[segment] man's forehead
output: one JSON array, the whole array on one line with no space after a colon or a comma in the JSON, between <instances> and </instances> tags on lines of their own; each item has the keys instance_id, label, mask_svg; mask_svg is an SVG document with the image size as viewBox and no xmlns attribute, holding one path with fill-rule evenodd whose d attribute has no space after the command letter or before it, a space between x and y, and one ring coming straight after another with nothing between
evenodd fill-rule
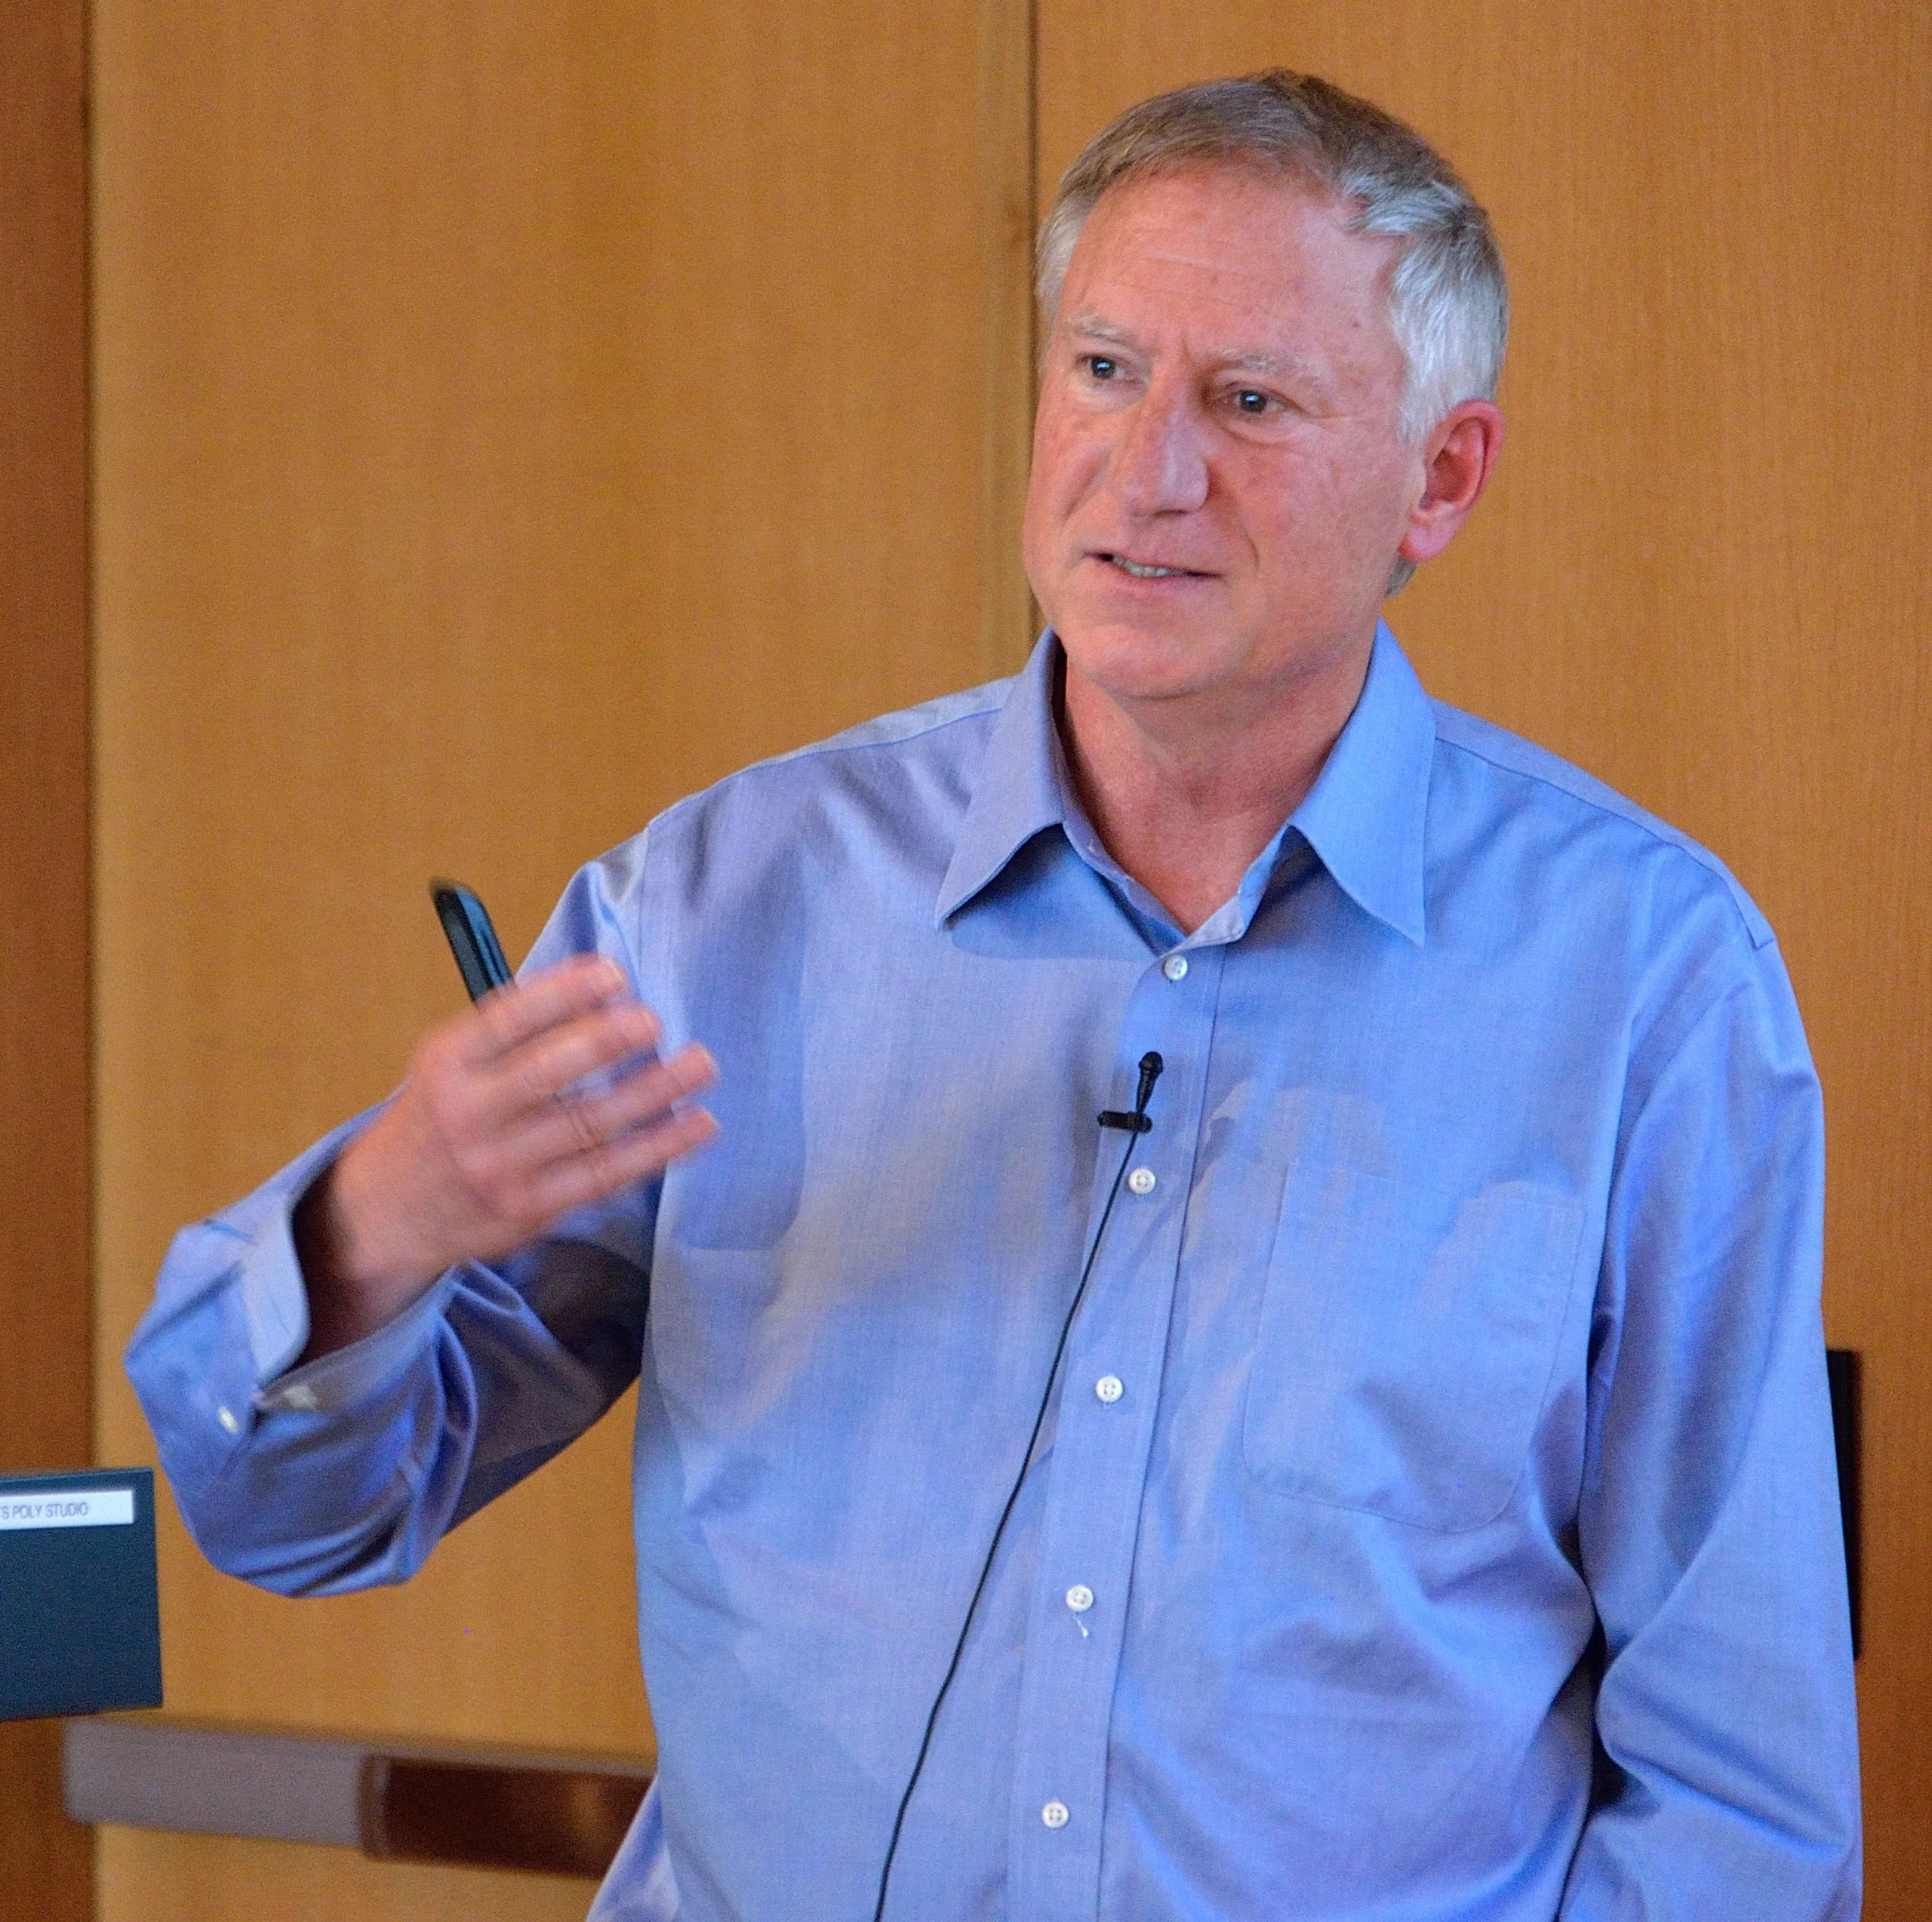
<instances>
[{"instance_id":1,"label":"man's forehead","mask_svg":"<svg viewBox=\"0 0 1932 1922\"><path fill-rule=\"evenodd\" d=\"M1158 337L1184 334L1190 356L1263 379L1319 374L1340 361L1398 353L1387 313L1388 278L1395 250L1386 238L1355 232L1349 205L1299 175L1208 163L1131 177L1109 188L1097 203L1074 250L1056 325L1094 345L1152 352Z\"/></svg>"},{"instance_id":2,"label":"man's forehead","mask_svg":"<svg viewBox=\"0 0 1932 1922\"><path fill-rule=\"evenodd\" d=\"M1340 235L1350 234L1356 210L1353 204L1303 172L1234 157L1153 165L1126 174L1106 187L1091 207L1086 225L1103 227L1153 206L1182 204L1217 221L1233 219L1318 225Z\"/></svg>"},{"instance_id":3,"label":"man's forehead","mask_svg":"<svg viewBox=\"0 0 1932 1922\"><path fill-rule=\"evenodd\" d=\"M1401 249L1392 237L1358 231L1353 205L1300 176L1217 164L1201 164L1134 175L1111 186L1094 204L1080 232L1069 264L1070 281L1091 275L1103 257L1109 272L1144 263L1246 278L1270 276L1318 256L1363 280L1383 279Z\"/></svg>"}]
</instances>

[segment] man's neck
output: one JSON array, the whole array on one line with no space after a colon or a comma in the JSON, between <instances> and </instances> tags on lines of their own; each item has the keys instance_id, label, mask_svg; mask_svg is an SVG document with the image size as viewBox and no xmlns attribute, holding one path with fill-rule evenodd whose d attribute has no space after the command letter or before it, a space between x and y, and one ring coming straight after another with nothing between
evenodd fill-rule
<instances>
[{"instance_id":1,"label":"man's neck","mask_svg":"<svg viewBox=\"0 0 1932 1922\"><path fill-rule=\"evenodd\" d=\"M1158 701L1121 701L1066 665L1057 717L1072 779L1097 832L1117 863L1160 902L1183 931L1191 933L1235 893L1244 875L1311 789L1361 693L1369 660L1366 647L1264 706L1193 697Z\"/></svg>"}]
</instances>

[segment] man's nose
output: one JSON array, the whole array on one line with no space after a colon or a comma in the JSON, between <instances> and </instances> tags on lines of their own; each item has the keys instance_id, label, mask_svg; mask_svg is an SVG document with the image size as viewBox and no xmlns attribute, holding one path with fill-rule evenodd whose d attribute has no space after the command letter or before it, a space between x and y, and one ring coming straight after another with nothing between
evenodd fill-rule
<instances>
[{"instance_id":1,"label":"man's nose","mask_svg":"<svg viewBox=\"0 0 1932 1922\"><path fill-rule=\"evenodd\" d=\"M1203 427L1194 395L1180 383L1156 381L1126 414L1112 464L1114 489L1123 506L1136 515L1186 511L1201 506L1208 493L1208 470L1203 440Z\"/></svg>"}]
</instances>

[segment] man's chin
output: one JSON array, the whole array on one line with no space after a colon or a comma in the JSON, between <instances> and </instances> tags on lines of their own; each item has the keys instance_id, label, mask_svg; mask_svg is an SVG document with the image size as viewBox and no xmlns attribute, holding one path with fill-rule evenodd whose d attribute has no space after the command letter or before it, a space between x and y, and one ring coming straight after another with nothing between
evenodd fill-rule
<instances>
[{"instance_id":1,"label":"man's chin","mask_svg":"<svg viewBox=\"0 0 1932 1922\"><path fill-rule=\"evenodd\" d=\"M1056 625L1055 631L1067 659L1069 675L1089 682L1096 690L1118 702L1169 700L1204 692L1218 678L1213 666L1223 650L1204 637L1115 623L1078 623L1072 633Z\"/></svg>"}]
</instances>

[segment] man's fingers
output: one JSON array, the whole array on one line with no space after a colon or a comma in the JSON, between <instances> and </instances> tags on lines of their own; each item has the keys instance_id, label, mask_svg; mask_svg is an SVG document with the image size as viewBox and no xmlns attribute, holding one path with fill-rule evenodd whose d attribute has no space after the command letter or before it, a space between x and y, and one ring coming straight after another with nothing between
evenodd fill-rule
<instances>
[{"instance_id":1,"label":"man's fingers","mask_svg":"<svg viewBox=\"0 0 1932 1922\"><path fill-rule=\"evenodd\" d=\"M704 1145L718 1133L718 1123L706 1110L694 1107L679 1110L655 1124L623 1133L575 1156L551 1164L531 1184L533 1210L545 1224L570 1210L598 1200L634 1182L655 1176L671 1161Z\"/></svg>"},{"instance_id":2,"label":"man's fingers","mask_svg":"<svg viewBox=\"0 0 1932 1922\"><path fill-rule=\"evenodd\" d=\"M534 1036L482 1069L477 1093L478 1116L491 1123L511 1121L525 1112L546 1106L599 1070L611 1069L649 1051L661 1037L661 1025L651 1010L632 999L605 1002Z\"/></svg>"},{"instance_id":3,"label":"man's fingers","mask_svg":"<svg viewBox=\"0 0 1932 1922\"><path fill-rule=\"evenodd\" d=\"M539 1035L599 1007L627 993L629 984L621 969L606 957L586 955L574 956L485 995L473 1008L473 1018L464 1022L457 1056L465 1066L484 1066L503 1056Z\"/></svg>"},{"instance_id":4,"label":"man's fingers","mask_svg":"<svg viewBox=\"0 0 1932 1922\"><path fill-rule=\"evenodd\" d=\"M342 1156L333 1185L349 1229L337 1236L358 1285L411 1286L465 1256L488 1259L516 1247L565 1211L660 1172L669 1160L704 1142L717 1126L700 1109L677 1106L715 1078L715 1063L703 1048L689 1045L663 1062L650 1056L663 1035L658 1019L632 995L623 971L606 959L586 955L497 991L423 1041L399 1096ZM595 1093L574 1093L589 1080Z\"/></svg>"},{"instance_id":5,"label":"man's fingers","mask_svg":"<svg viewBox=\"0 0 1932 1922\"><path fill-rule=\"evenodd\" d=\"M496 1133L589 1076L649 1051L661 1038L661 1024L652 1012L632 996L621 970L601 956L580 956L491 993L429 1038L420 1053L416 1075L449 1132L458 1137Z\"/></svg>"},{"instance_id":6,"label":"man's fingers","mask_svg":"<svg viewBox=\"0 0 1932 1922\"><path fill-rule=\"evenodd\" d=\"M716 1064L706 1050L691 1044L664 1060L641 1067L605 1093L588 1097L563 1096L534 1111L508 1145L518 1159L532 1167L596 1151L606 1142L653 1121L717 1079Z\"/></svg>"}]
</instances>

